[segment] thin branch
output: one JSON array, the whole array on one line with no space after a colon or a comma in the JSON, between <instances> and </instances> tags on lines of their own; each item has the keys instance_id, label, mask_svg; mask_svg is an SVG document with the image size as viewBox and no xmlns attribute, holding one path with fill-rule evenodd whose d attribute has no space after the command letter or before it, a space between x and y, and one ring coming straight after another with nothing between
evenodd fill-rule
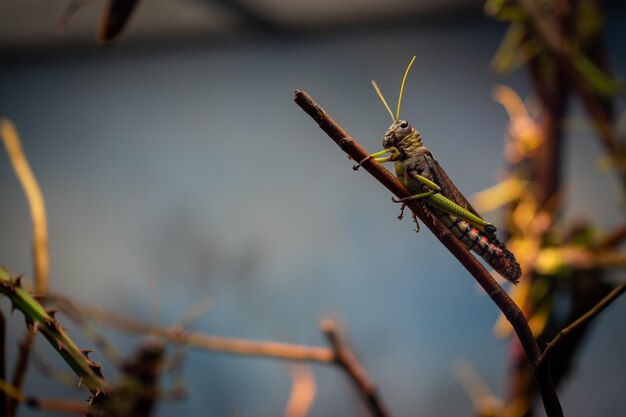
<instances>
[{"instance_id":1,"label":"thin branch","mask_svg":"<svg viewBox=\"0 0 626 417\"><path fill-rule=\"evenodd\" d=\"M49 265L47 217L43 194L21 145L21 141L14 125L10 120L2 118L0 122L0 135L15 173L23 189L29 205L33 230L33 248L35 287L37 292L43 296L47 292ZM14 371L12 382L17 389L21 389L27 368L29 357L34 339L32 329L28 328L21 345L17 365ZM8 416L14 416L17 410L17 401L9 397L7 407Z\"/></svg>"},{"instance_id":2,"label":"thin branch","mask_svg":"<svg viewBox=\"0 0 626 417\"><path fill-rule=\"evenodd\" d=\"M36 409L83 415L92 415L93 410L81 403L76 402L50 399L40 399L23 395L22 392L13 386L0 379L0 392L17 402L23 403L31 407Z\"/></svg>"},{"instance_id":3,"label":"thin branch","mask_svg":"<svg viewBox=\"0 0 626 417\"><path fill-rule=\"evenodd\" d=\"M292 385L292 389L284 413L284 417L306 417L310 410L316 395L317 389L314 375L310 367L305 365L300 364L292 367L291 371Z\"/></svg>"},{"instance_id":4,"label":"thin branch","mask_svg":"<svg viewBox=\"0 0 626 417\"><path fill-rule=\"evenodd\" d=\"M25 377L26 371L27 371L30 354L32 349L35 335L33 327L29 325L26 330L23 338L19 344L19 349L18 358L13 373L12 384L16 389L21 390ZM7 416L12 417L16 415L18 401L14 398L10 397L7 402Z\"/></svg>"},{"instance_id":5,"label":"thin branch","mask_svg":"<svg viewBox=\"0 0 626 417\"><path fill-rule=\"evenodd\" d=\"M47 217L44 199L39 185L22 148L20 139L13 123L7 119L0 119L0 136L4 143L10 161L27 198L30 209L33 229L33 241L35 288L39 294L45 295L48 285L49 259L47 245L48 236L47 227Z\"/></svg>"},{"instance_id":6,"label":"thin branch","mask_svg":"<svg viewBox=\"0 0 626 417\"><path fill-rule=\"evenodd\" d=\"M477 259L472 256L462 243L419 202L415 201L407 201L407 205L426 226L432 231L435 236L459 261L481 286L495 303L512 325L523 347L530 364L535 368L535 377L539 387L548 417L556 417L563 416L562 409L549 373L534 367L541 352L524 316L520 309ZM294 99L297 104L318 123L320 127L336 144L354 160L360 161L366 158L369 154L322 109L306 92L296 90ZM410 196L408 191L399 180L392 175L389 171L371 159L362 165L376 179L399 198L404 198Z\"/></svg>"},{"instance_id":7,"label":"thin branch","mask_svg":"<svg viewBox=\"0 0 626 417\"><path fill-rule=\"evenodd\" d=\"M617 251L613 250L597 251L583 249L579 247L564 247L560 249L563 259L563 264L570 267L582 270L584 269L607 268L623 267L626 266L626 251Z\"/></svg>"},{"instance_id":8,"label":"thin branch","mask_svg":"<svg viewBox=\"0 0 626 417\"><path fill-rule=\"evenodd\" d=\"M192 306L186 311L183 314L176 324L177 327L182 328L186 328L193 322L203 315L212 308L212 302L210 297L206 297L201 300Z\"/></svg>"},{"instance_id":9,"label":"thin branch","mask_svg":"<svg viewBox=\"0 0 626 417\"><path fill-rule=\"evenodd\" d=\"M148 324L102 309L85 304L76 302L58 294L49 294L47 301L57 303L59 310L64 313L69 309L71 318L77 311L102 324L107 325L126 332L159 337L173 343L195 348L237 355L268 357L276 359L340 365L355 383L361 392L366 404L372 415L379 417L389 417L390 415L376 394L374 386L363 367L359 363L347 344L340 339L336 327L332 321L324 321L321 325L323 331L331 344L332 348L310 346L276 342L224 337L197 332L187 331L177 326L166 328Z\"/></svg>"},{"instance_id":10,"label":"thin branch","mask_svg":"<svg viewBox=\"0 0 626 417\"><path fill-rule=\"evenodd\" d=\"M376 387L367 374L367 373L356 357L346 340L340 333L337 324L330 320L325 320L321 322L321 327L334 352L335 362L343 368L348 374L361 394L371 413L377 417L389 417L390 415L386 407L378 395Z\"/></svg>"},{"instance_id":11,"label":"thin branch","mask_svg":"<svg viewBox=\"0 0 626 417\"><path fill-rule=\"evenodd\" d=\"M626 289L626 281L612 291L595 306L574 322L559 332L559 333L553 340L549 342L544 351L537 361L537 366L541 368L546 367L555 348L562 339L564 337L569 333L570 333L580 326L588 322L597 316L622 294Z\"/></svg>"},{"instance_id":12,"label":"thin branch","mask_svg":"<svg viewBox=\"0 0 626 417\"><path fill-rule=\"evenodd\" d=\"M107 325L126 332L160 337L170 342L195 348L221 352L238 355L270 357L279 359L330 363L334 361L334 353L328 348L267 341L257 341L245 339L224 337L189 331L183 329L177 326L166 328L152 325L111 312L85 304L76 302L57 294L51 294L47 300L59 303L59 310L64 313L67 309L79 311L83 314L102 324Z\"/></svg>"}]
</instances>

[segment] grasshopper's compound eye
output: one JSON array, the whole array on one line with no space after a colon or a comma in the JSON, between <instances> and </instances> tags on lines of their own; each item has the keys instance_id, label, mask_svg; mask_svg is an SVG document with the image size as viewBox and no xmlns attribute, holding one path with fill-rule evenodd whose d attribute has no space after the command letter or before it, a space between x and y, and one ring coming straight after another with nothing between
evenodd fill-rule
<instances>
[{"instance_id":1,"label":"grasshopper's compound eye","mask_svg":"<svg viewBox=\"0 0 626 417\"><path fill-rule=\"evenodd\" d=\"M401 121L400 126L403 130L404 129L408 128L409 125L408 122L404 121Z\"/></svg>"}]
</instances>

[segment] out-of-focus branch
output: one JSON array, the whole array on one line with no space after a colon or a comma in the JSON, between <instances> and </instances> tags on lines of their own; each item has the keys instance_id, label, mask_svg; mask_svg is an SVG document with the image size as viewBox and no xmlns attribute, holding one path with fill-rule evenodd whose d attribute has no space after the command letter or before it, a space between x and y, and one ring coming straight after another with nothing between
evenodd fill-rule
<instances>
[{"instance_id":1,"label":"out-of-focus branch","mask_svg":"<svg viewBox=\"0 0 626 417\"><path fill-rule=\"evenodd\" d=\"M407 205L415 214L433 233L440 241L457 259L482 287L511 323L520 340L530 364L534 367L540 354L538 345L532 334L527 322L519 308L502 288L480 263L447 228L428 212L420 202L414 201L407 201ZM369 154L342 128L305 92L296 90L295 95L295 102L318 123L320 127L336 144L354 160L362 162ZM562 410L550 376L547 372L536 370L535 376L541 392L546 412L549 417L562 416ZM386 169L371 159L362 165L368 172L399 198L404 198L411 195L403 184Z\"/></svg>"},{"instance_id":2,"label":"out-of-focus branch","mask_svg":"<svg viewBox=\"0 0 626 417\"><path fill-rule=\"evenodd\" d=\"M514 241L521 242L520 246L533 249L522 255L521 261L526 273L526 281L522 292L515 290L520 307L530 318L533 302L530 290L536 277L533 252L538 253L543 241L544 234L553 223L560 207L560 197L563 136L563 121L570 93L566 76L558 65L551 65L551 61L543 54L534 54L526 63L534 90L542 105L536 120L526 119L532 126L534 136L539 139L536 147L529 151L511 165L511 170L529 185L523 194L524 198L519 204L510 204L505 212L509 224L516 224L521 212L522 219L528 215L521 209L530 204L533 208L532 224L541 227L515 227L511 229ZM509 376L507 380L507 401L511 404L518 402L529 404L528 416L530 415L535 392L532 381L534 370L528 366L516 339L510 341ZM538 29L559 54L566 48L561 37L561 21L555 17L550 25L543 22ZM542 16L545 12L540 5L532 0L519 0L528 6L527 14L531 16ZM511 119L509 131L511 139L521 132L514 130L517 119ZM527 31L525 35L527 41L531 41L532 35Z\"/></svg>"},{"instance_id":3,"label":"out-of-focus branch","mask_svg":"<svg viewBox=\"0 0 626 417\"><path fill-rule=\"evenodd\" d=\"M348 374L364 398L366 404L374 416L379 417L389 417L390 415L388 411L378 395L376 387L367 374L365 370L346 341L344 336L340 334L339 329L336 323L330 320L324 320L321 324L322 330L333 349L335 362L341 366Z\"/></svg>"},{"instance_id":4,"label":"out-of-focus branch","mask_svg":"<svg viewBox=\"0 0 626 417\"><path fill-rule=\"evenodd\" d=\"M27 291L22 286L19 278L12 278L8 272L0 267L0 293L8 298L14 308L20 311L29 325L29 329L33 329L41 333L51 346L82 381L82 385L92 393L91 404L108 398L106 392L108 385L100 373L101 366L89 359L85 351L79 348L63 327L54 317L54 312L46 309ZM18 391L21 390L15 386Z\"/></svg>"},{"instance_id":5,"label":"out-of-focus branch","mask_svg":"<svg viewBox=\"0 0 626 417\"><path fill-rule=\"evenodd\" d=\"M377 395L373 385L365 370L359 363L347 344L341 340L333 322L324 320L321 327L333 348L309 346L269 341L258 341L246 339L224 337L185 330L178 326L166 328L148 324L105 310L71 300L58 294L50 294L46 300L56 303L61 312L68 310L72 313L78 311L98 322L126 332L156 336L173 343L195 348L220 352L237 355L268 357L276 359L340 365L347 373L360 391L367 407L374 416L381 417L386 417L390 416L381 400Z\"/></svg>"},{"instance_id":6,"label":"out-of-focus branch","mask_svg":"<svg viewBox=\"0 0 626 417\"><path fill-rule=\"evenodd\" d=\"M452 367L453 375L464 389L470 398L474 406L475 417L521 417L528 410L528 405L522 400L514 401L506 406L502 400L493 394L485 381L478 372L469 362L464 361L460 361Z\"/></svg>"},{"instance_id":7,"label":"out-of-focus branch","mask_svg":"<svg viewBox=\"0 0 626 417\"><path fill-rule=\"evenodd\" d=\"M546 367L555 348L562 339L564 337L578 327L588 322L597 316L622 294L626 289L626 281L612 291L595 306L574 322L559 332L559 334L551 341L549 343L537 362L537 367Z\"/></svg>"},{"instance_id":8,"label":"out-of-focus branch","mask_svg":"<svg viewBox=\"0 0 626 417\"><path fill-rule=\"evenodd\" d=\"M314 401L316 393L316 387L315 378L309 366L301 365L296 365L291 369L292 384L292 388L289 399L286 406L284 414L285 417L306 417Z\"/></svg>"},{"instance_id":9,"label":"out-of-focus branch","mask_svg":"<svg viewBox=\"0 0 626 417\"><path fill-rule=\"evenodd\" d=\"M317 362L333 362L334 358L333 351L327 348L267 341L257 341L245 339L224 337L189 331L177 326L167 328L148 324L128 317L72 300L58 294L50 294L48 300L57 304L60 311L64 312L69 307L71 311L78 311L97 322L126 332L160 337L172 343L179 344L195 348L215 351L238 355L269 357L280 359Z\"/></svg>"},{"instance_id":10,"label":"out-of-focus branch","mask_svg":"<svg viewBox=\"0 0 626 417\"><path fill-rule=\"evenodd\" d=\"M83 403L79 403L75 402L49 399L42 399L25 396L13 386L7 384L4 380L0 380L0 393L11 398L16 402L23 403L35 409L82 415L92 415L93 410L88 407Z\"/></svg>"},{"instance_id":11,"label":"out-of-focus branch","mask_svg":"<svg viewBox=\"0 0 626 417\"><path fill-rule=\"evenodd\" d=\"M18 357L13 371L12 384L16 389L20 390L23 385L34 340L35 335L32 326L28 326L22 339L19 344ZM9 397L7 400L7 416L11 417L15 416L17 409L17 405L18 403L15 398Z\"/></svg>"},{"instance_id":12,"label":"out-of-focus branch","mask_svg":"<svg viewBox=\"0 0 626 417\"><path fill-rule=\"evenodd\" d=\"M550 13L546 13L542 7L542 2L538 0L519 0L520 4L524 9L548 48L553 53L572 86L579 95L584 106L607 152L616 158L620 167L622 158L626 157L626 143L618 137L613 126L612 104L609 99L600 97L594 93L575 64L576 60L581 58L583 53L578 45L563 32L559 17ZM619 170L620 177L623 189L626 189L626 172ZM602 52L603 46L599 39L594 49ZM600 56L596 59L604 64L605 56ZM575 5L570 5L565 12L571 14L571 9Z\"/></svg>"},{"instance_id":13,"label":"out-of-focus branch","mask_svg":"<svg viewBox=\"0 0 626 417\"><path fill-rule=\"evenodd\" d=\"M47 246L47 219L45 205L43 195L24 152L16 129L12 122L7 119L2 119L0 122L0 135L2 138L10 161L27 198L30 209L33 228L33 242L35 287L36 291L42 295L45 295L48 285L48 278L49 262Z\"/></svg>"},{"instance_id":14,"label":"out-of-focus branch","mask_svg":"<svg viewBox=\"0 0 626 417\"><path fill-rule=\"evenodd\" d=\"M48 237L47 226L47 218L44 198L38 183L22 148L20 138L14 125L9 119L0 119L0 135L15 173L25 193L30 209L33 232L33 245L35 288L39 294L45 295L48 285L49 259L47 244ZM27 368L30 354L34 340L34 334L31 328L28 328L20 345L17 364L14 370L12 382L19 391L22 386ZM12 417L16 412L18 402L12 397L7 400L7 416Z\"/></svg>"}]
</instances>

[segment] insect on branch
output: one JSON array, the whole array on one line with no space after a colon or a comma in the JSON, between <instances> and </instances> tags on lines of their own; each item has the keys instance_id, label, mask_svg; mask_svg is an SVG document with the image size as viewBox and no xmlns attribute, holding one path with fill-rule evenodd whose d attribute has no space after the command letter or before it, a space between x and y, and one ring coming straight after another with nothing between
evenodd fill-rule
<instances>
[{"instance_id":1,"label":"insect on branch","mask_svg":"<svg viewBox=\"0 0 626 417\"><path fill-rule=\"evenodd\" d=\"M521 343L527 358L535 370L535 378L540 390L547 416L552 417L563 417L563 412L551 378L548 372L536 367L541 352L524 316L520 309L477 259L472 256L462 243L419 202L410 200L405 203L475 279L503 313L514 329ZM368 157L369 153L325 112L312 98L309 94L303 91L296 90L294 100L305 112L315 120L323 131L345 152L354 160L361 161ZM363 163L363 168L400 199L411 196L409 192L399 180L390 172L371 158Z\"/></svg>"}]
</instances>

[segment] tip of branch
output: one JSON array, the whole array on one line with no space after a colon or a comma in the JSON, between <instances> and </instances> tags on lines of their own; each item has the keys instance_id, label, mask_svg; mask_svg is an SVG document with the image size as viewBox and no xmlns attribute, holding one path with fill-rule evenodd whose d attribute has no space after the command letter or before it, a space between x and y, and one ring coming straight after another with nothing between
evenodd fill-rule
<instances>
[{"instance_id":1,"label":"tip of branch","mask_svg":"<svg viewBox=\"0 0 626 417\"><path fill-rule=\"evenodd\" d=\"M307 100L308 94L304 91L299 89L295 89L297 90L294 90L294 101L298 103L304 101L309 101Z\"/></svg>"},{"instance_id":2,"label":"tip of branch","mask_svg":"<svg viewBox=\"0 0 626 417\"><path fill-rule=\"evenodd\" d=\"M337 331L337 326L335 322L333 320L329 319L325 319L320 322L320 327L323 333L327 334L332 333L336 333Z\"/></svg>"}]
</instances>

